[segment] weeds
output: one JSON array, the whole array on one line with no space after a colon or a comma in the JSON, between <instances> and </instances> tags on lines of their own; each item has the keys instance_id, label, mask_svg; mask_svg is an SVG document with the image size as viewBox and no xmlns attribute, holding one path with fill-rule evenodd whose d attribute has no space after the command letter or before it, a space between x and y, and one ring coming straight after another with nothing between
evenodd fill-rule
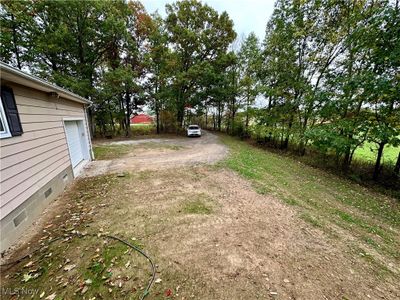
<instances>
[{"instance_id":1,"label":"weeds","mask_svg":"<svg viewBox=\"0 0 400 300\"><path fill-rule=\"evenodd\" d=\"M230 149L230 155L224 162L225 166L235 171L252 182L255 190L260 194L271 195L277 197L283 202L296 208L299 212L300 218L315 227L321 228L328 233L337 225L351 232L351 235L356 235L361 243L374 248L378 252L389 256L395 259L399 258L398 249L400 243L394 233L387 229L392 226L400 230L400 211L398 203L393 199L367 189L350 181L321 170L311 167L288 156L279 155L253 146L247 143L228 136L221 136L222 140ZM378 236L382 241L380 248L373 240L372 236ZM320 220L324 220L323 224Z\"/></svg>"},{"instance_id":2,"label":"weeds","mask_svg":"<svg viewBox=\"0 0 400 300\"><path fill-rule=\"evenodd\" d=\"M194 195L193 199L189 199L183 203L183 212L187 213L188 214L211 214L213 210L213 205L212 200L207 197L207 196L203 194L198 194L200 195Z\"/></svg>"}]
</instances>

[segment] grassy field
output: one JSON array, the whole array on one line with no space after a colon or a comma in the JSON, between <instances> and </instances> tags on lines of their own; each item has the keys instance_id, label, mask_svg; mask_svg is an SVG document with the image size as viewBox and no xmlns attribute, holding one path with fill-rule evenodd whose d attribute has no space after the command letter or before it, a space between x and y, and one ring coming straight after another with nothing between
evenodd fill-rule
<instances>
[{"instance_id":1,"label":"grassy field","mask_svg":"<svg viewBox=\"0 0 400 300\"><path fill-rule=\"evenodd\" d=\"M155 129L156 131L155 125L151 124L130 124L132 133L134 136L139 135L147 135L155 133Z\"/></svg>"},{"instance_id":2,"label":"grassy field","mask_svg":"<svg viewBox=\"0 0 400 300\"><path fill-rule=\"evenodd\" d=\"M130 154L134 154L138 149L142 150L162 149L167 150L172 150L174 151L182 149L184 147L178 145L166 144L151 142L144 142L146 143L134 144L107 145L94 145L93 148L94 155L96 160L107 160L119 158Z\"/></svg>"},{"instance_id":3,"label":"grassy field","mask_svg":"<svg viewBox=\"0 0 400 300\"><path fill-rule=\"evenodd\" d=\"M297 208L300 217L312 225L319 228L334 238L338 238L342 235L341 231L346 231L352 236L356 236L358 243L349 242L349 248L357 255L362 255L377 265L377 269L387 273L388 270L384 262L378 262L377 257L383 255L398 262L400 258L400 243L398 233L400 226L400 204L393 199L367 189L348 180L343 179L329 173L308 166L292 158L276 154L260 149L228 136L221 136L222 140L231 150L231 156L226 160L225 165L251 181L257 192L261 194L274 195L289 205Z\"/></svg>"},{"instance_id":4,"label":"grassy field","mask_svg":"<svg viewBox=\"0 0 400 300\"><path fill-rule=\"evenodd\" d=\"M375 162L377 153L377 145L374 143L366 143L361 147L357 148L354 154L354 158L357 160L361 160L366 161L373 163ZM400 150L400 147L386 146L385 145L382 161L386 164L395 164L396 161Z\"/></svg>"}]
</instances>

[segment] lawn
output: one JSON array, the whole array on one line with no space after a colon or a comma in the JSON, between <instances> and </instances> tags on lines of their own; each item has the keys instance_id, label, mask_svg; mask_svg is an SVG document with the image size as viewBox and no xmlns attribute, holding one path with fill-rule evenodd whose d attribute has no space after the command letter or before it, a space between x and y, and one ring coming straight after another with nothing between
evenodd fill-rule
<instances>
[{"instance_id":1,"label":"lawn","mask_svg":"<svg viewBox=\"0 0 400 300\"><path fill-rule=\"evenodd\" d=\"M375 163L376 158L377 154L377 144L368 142L364 143L363 147L361 147L357 148L354 154L354 158L357 160L361 160L366 161L373 163ZM385 165L386 164L394 165L397 159L400 149L400 147L394 147L389 145L385 145L382 161Z\"/></svg>"},{"instance_id":2,"label":"lawn","mask_svg":"<svg viewBox=\"0 0 400 300\"><path fill-rule=\"evenodd\" d=\"M367 252L376 251L377 256L382 255L387 256L396 261L400 262L400 246L398 232L400 228L400 204L395 200L324 171L306 165L292 158L273 153L260 149L228 136L221 136L224 143L229 146L231 155L223 164L250 180L259 194L273 195L297 210L301 218L315 227L319 228L332 237L337 236L341 230L347 231L358 239L365 248L362 252L359 246L348 245L357 254ZM374 261L382 272L388 271L386 267L382 264Z\"/></svg>"},{"instance_id":3,"label":"lawn","mask_svg":"<svg viewBox=\"0 0 400 300\"><path fill-rule=\"evenodd\" d=\"M94 156L96 160L109 160L123 157L129 155L134 155L138 151L157 150L176 151L185 147L177 145L163 143L153 142L143 142L145 143L131 144L105 144L93 145Z\"/></svg>"}]
</instances>

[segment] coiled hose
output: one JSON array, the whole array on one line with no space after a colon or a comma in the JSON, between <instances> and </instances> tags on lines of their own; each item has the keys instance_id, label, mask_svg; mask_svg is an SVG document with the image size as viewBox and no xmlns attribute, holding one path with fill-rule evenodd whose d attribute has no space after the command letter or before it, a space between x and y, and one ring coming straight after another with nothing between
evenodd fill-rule
<instances>
[{"instance_id":1,"label":"coiled hose","mask_svg":"<svg viewBox=\"0 0 400 300\"><path fill-rule=\"evenodd\" d=\"M113 235L103 234L82 234L77 232L64 237L78 237L81 238L87 236L100 237L104 237L118 241L133 249L139 253L147 259L150 263L152 272L152 276L147 286L142 294L139 299L142 300L149 295L150 289L154 282L156 274L156 270L155 265L153 261L149 255L148 255L142 250L136 246L118 237ZM39 251L43 247L39 247L31 252L11 262L5 263L0 265L1 268L6 267L6 270L17 264L22 261L26 258L34 254ZM47 243L50 244L56 241L65 238L63 237L59 237L52 239Z\"/></svg>"}]
</instances>

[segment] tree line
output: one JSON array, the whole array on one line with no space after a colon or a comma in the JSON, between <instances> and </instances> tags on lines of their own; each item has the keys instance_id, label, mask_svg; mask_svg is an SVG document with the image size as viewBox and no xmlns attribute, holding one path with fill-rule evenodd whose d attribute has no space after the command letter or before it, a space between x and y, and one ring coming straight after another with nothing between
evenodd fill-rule
<instances>
[{"instance_id":1,"label":"tree line","mask_svg":"<svg viewBox=\"0 0 400 300\"><path fill-rule=\"evenodd\" d=\"M1 59L6 62L71 90L93 101L89 113L92 133L131 135L130 117L144 106L154 111L157 132L170 131L179 132L187 123L196 122L203 126L245 138L251 137L263 144L304 155L311 151L334 159L337 168L346 172L350 169L356 149L367 142L377 144L377 155L372 178L377 179L382 171L382 157L385 147L400 145L400 27L399 0L277 0L272 16L266 25L266 34L263 42L253 33L239 38L233 28L233 22L226 12L219 13L211 7L196 0L183 0L166 5L166 17L148 14L140 2L119 0L107 1L45 1L1 1ZM399 177L400 153L392 173Z\"/></svg>"}]
</instances>

